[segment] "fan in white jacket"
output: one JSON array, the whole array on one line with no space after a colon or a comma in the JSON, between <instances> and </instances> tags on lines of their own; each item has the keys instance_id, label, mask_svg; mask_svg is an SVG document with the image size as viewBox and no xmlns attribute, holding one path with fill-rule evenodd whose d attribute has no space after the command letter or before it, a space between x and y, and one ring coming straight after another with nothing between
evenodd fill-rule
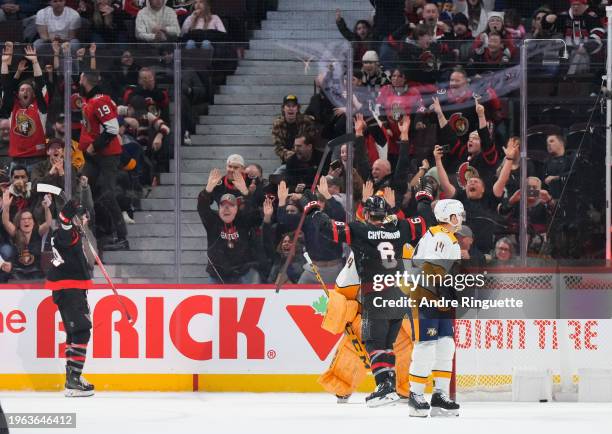
<instances>
[{"instance_id":1,"label":"fan in white jacket","mask_svg":"<svg viewBox=\"0 0 612 434\"><path fill-rule=\"evenodd\" d=\"M154 41L159 42L171 41L177 39L180 33L180 28L175 10L165 5L167 0L147 0L144 8L138 12L135 25L135 35L138 40L143 41L150 42Z\"/></svg>"}]
</instances>

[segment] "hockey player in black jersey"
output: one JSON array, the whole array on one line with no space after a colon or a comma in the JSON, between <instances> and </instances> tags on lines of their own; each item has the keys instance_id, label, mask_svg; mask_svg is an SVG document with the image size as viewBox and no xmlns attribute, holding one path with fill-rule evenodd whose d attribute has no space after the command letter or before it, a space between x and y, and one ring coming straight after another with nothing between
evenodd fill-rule
<instances>
[{"instance_id":1,"label":"hockey player in black jersey","mask_svg":"<svg viewBox=\"0 0 612 434\"><path fill-rule=\"evenodd\" d=\"M90 396L94 394L94 386L88 383L82 376L92 325L87 298L87 290L92 284L92 273L83 248L81 224L86 223L85 209L74 200L70 200L66 204L59 215L60 226L53 234L51 242L53 256L52 265L48 271L45 287L53 291L53 301L58 307L64 326L66 334L66 372L65 397L77 397Z\"/></svg>"},{"instance_id":2,"label":"hockey player in black jersey","mask_svg":"<svg viewBox=\"0 0 612 434\"><path fill-rule=\"evenodd\" d=\"M392 349L402 323L406 308L380 308L375 305L375 300L399 300L403 294L396 285L380 288L376 287L375 282L379 282L382 277L404 271L402 256L404 245L411 242L413 238L411 226L407 220L398 220L393 213L393 209L382 196L373 196L367 199L364 205L365 222L352 222L348 224L332 220L319 209L320 205L311 193L307 191L302 199L304 211L313 222L320 227L322 235L339 243L344 242L352 248L355 258L355 264L361 281L362 321L362 338L370 357L371 367L377 386L375 391L366 398L367 406L374 407L390 404L400 399L396 392L395 357ZM385 192L388 199L394 203L394 193L389 187Z\"/></svg>"}]
</instances>

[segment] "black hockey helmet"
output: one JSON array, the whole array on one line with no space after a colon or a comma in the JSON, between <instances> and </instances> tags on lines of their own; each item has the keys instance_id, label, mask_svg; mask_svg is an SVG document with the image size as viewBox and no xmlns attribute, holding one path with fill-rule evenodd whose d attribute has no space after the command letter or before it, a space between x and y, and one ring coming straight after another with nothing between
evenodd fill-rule
<instances>
[{"instance_id":1,"label":"black hockey helmet","mask_svg":"<svg viewBox=\"0 0 612 434\"><path fill-rule=\"evenodd\" d=\"M372 217L381 219L385 217L389 211L389 207L386 201L383 197L379 196L370 196L366 201L364 205L364 212L368 212Z\"/></svg>"}]
</instances>

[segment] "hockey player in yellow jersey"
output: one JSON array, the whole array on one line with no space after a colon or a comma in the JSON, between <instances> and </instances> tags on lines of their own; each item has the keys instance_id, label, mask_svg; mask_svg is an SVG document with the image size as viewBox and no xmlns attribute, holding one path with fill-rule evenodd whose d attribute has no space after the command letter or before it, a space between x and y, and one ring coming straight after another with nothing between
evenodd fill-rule
<instances>
[{"instance_id":1,"label":"hockey player in yellow jersey","mask_svg":"<svg viewBox=\"0 0 612 434\"><path fill-rule=\"evenodd\" d=\"M465 218L465 212L461 202L451 199L445 199L437 202L434 208L434 214L439 224L429 228L418 243L412 259L412 271L422 276L418 286L412 289L410 296L416 305L411 311L412 330L414 345L409 377L410 385L409 403L411 416L419 417L436 416L458 416L459 406L449 396L452 371L452 363L455 349L452 310L429 306L427 301L454 298L454 289L449 289L437 283L450 272L452 267L461 257L460 248L455 235ZM434 390L430 404L424 397L426 381L431 373L434 378Z\"/></svg>"}]
</instances>

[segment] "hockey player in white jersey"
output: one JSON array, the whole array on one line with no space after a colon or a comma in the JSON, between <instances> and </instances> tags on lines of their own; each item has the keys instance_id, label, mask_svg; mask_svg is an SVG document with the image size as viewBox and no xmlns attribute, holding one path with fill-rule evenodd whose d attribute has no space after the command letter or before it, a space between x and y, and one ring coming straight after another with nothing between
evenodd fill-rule
<instances>
[{"instance_id":1,"label":"hockey player in white jersey","mask_svg":"<svg viewBox=\"0 0 612 434\"><path fill-rule=\"evenodd\" d=\"M458 416L459 406L449 396L452 371L452 362L455 350L452 310L448 309L422 305L424 301L454 298L454 289L448 289L431 282L437 279L422 279L419 285L414 288L410 295L417 306L411 309L411 317L414 346L409 374L410 388L409 404L410 408L410 416L420 417L435 416ZM454 234L465 220L465 212L461 202L451 199L445 199L437 202L434 209L435 216L439 224L429 228L418 244L412 260L413 271L424 277L438 276L442 277L449 273L451 268L461 257L460 247ZM430 405L424 397L424 393L427 379L431 373L434 378L434 390Z\"/></svg>"}]
</instances>

